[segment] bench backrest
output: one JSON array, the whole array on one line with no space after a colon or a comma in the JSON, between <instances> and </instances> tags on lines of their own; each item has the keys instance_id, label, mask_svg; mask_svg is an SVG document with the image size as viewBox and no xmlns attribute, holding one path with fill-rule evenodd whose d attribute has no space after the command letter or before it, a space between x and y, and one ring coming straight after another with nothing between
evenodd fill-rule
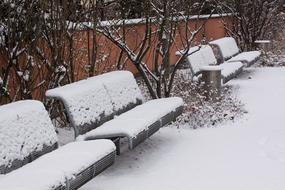
<instances>
[{"instance_id":1,"label":"bench backrest","mask_svg":"<svg viewBox=\"0 0 285 190\"><path fill-rule=\"evenodd\" d=\"M219 51L218 53L222 56L223 60L222 60L223 62L238 54L240 51L234 38L230 37L224 37L210 42L210 45L217 49Z\"/></svg>"},{"instance_id":2,"label":"bench backrest","mask_svg":"<svg viewBox=\"0 0 285 190\"><path fill-rule=\"evenodd\" d=\"M37 101L29 100L21 101L1 106L0 107L0 174L4 174L9 172L22 166L32 161L40 156L53 150L57 148L57 136L54 128L47 112L45 108L41 102Z\"/></svg>"},{"instance_id":3,"label":"bench backrest","mask_svg":"<svg viewBox=\"0 0 285 190\"><path fill-rule=\"evenodd\" d=\"M142 103L143 99L141 92L132 73L127 71L116 71L93 77L47 91L45 96L58 99L63 102L71 124L75 130L75 136L83 134L91 130L96 128L105 122L124 112L125 112Z\"/></svg>"},{"instance_id":4,"label":"bench backrest","mask_svg":"<svg viewBox=\"0 0 285 190\"><path fill-rule=\"evenodd\" d=\"M187 60L190 65L190 69L191 68L194 75L199 72L201 67L211 65L216 65L217 63L217 61L213 52L212 48L208 45L204 45L200 46L197 46L190 48L189 53L191 55L187 56ZM179 55L178 51L176 54Z\"/></svg>"}]
</instances>

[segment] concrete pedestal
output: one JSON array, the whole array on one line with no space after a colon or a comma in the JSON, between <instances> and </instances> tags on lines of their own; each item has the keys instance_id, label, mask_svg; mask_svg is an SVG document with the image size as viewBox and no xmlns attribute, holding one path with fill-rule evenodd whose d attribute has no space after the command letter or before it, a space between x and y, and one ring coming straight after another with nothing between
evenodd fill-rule
<instances>
[{"instance_id":1,"label":"concrete pedestal","mask_svg":"<svg viewBox=\"0 0 285 190\"><path fill-rule=\"evenodd\" d=\"M257 40L253 43L255 43L259 49L263 51L263 53L267 54L266 53L266 52L272 49L272 42L269 40Z\"/></svg>"},{"instance_id":2,"label":"concrete pedestal","mask_svg":"<svg viewBox=\"0 0 285 190\"><path fill-rule=\"evenodd\" d=\"M202 87L207 100L217 101L220 99L221 91L221 78L222 80L221 72L221 68L218 66L207 66L201 68L202 74L202 78L201 78L203 85L203 87Z\"/></svg>"}]
</instances>

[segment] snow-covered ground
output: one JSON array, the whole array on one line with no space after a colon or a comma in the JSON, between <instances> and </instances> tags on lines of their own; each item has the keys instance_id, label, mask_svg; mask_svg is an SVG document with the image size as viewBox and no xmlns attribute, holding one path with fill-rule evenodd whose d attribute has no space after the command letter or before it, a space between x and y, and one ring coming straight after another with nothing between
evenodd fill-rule
<instances>
[{"instance_id":1,"label":"snow-covered ground","mask_svg":"<svg viewBox=\"0 0 285 190\"><path fill-rule=\"evenodd\" d=\"M203 128L195 130L187 129L178 129L174 127L166 127L162 129L155 135L132 151L125 150L121 156L117 157L117 162L111 167L81 188L81 190L107 190L111 189L124 190L156 190L160 189L167 190L207 190L211 189L218 190L285 190L285 111L285 68L255 68L249 69L238 79L229 82L235 89L238 96L245 105L249 113L242 119L214 128Z\"/></svg>"}]
</instances>

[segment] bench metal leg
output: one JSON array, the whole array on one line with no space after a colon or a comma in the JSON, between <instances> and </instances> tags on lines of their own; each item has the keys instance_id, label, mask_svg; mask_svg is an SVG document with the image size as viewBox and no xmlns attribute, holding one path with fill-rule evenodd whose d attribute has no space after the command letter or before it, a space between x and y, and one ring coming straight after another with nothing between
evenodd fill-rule
<instances>
[{"instance_id":1,"label":"bench metal leg","mask_svg":"<svg viewBox=\"0 0 285 190\"><path fill-rule=\"evenodd\" d=\"M141 132L140 132L137 136L131 139L129 139L129 149L131 150L133 149L138 145L148 138L148 132L149 131L145 130Z\"/></svg>"},{"instance_id":2,"label":"bench metal leg","mask_svg":"<svg viewBox=\"0 0 285 190\"><path fill-rule=\"evenodd\" d=\"M116 147L116 154L119 155L120 155L120 137L115 137L117 138L111 138L111 139L114 143Z\"/></svg>"},{"instance_id":3,"label":"bench metal leg","mask_svg":"<svg viewBox=\"0 0 285 190\"><path fill-rule=\"evenodd\" d=\"M161 120L159 120L149 126L148 129L147 134L149 138L151 136L159 130L161 126Z\"/></svg>"},{"instance_id":4,"label":"bench metal leg","mask_svg":"<svg viewBox=\"0 0 285 190\"><path fill-rule=\"evenodd\" d=\"M55 190L76 190L92 179L96 176L98 175L114 163L115 159L115 151L114 151L102 158L98 161L84 170L73 178L66 181L66 185L55 188Z\"/></svg>"}]
</instances>

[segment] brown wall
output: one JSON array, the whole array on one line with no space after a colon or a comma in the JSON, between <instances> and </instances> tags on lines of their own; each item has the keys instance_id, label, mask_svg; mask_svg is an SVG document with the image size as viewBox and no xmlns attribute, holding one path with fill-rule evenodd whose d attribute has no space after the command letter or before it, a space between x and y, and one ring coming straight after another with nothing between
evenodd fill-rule
<instances>
[{"instance_id":1,"label":"brown wall","mask_svg":"<svg viewBox=\"0 0 285 190\"><path fill-rule=\"evenodd\" d=\"M224 27L224 22L230 22L231 18L229 17L216 17L207 20L203 19L199 20L195 19L188 21L188 27L195 29L198 26L204 23L204 27L194 40L193 46L199 44L203 38L209 41L217 39L226 36L226 31ZM120 49L118 48L103 36L98 34L96 41L99 47L97 52L97 61L96 74L113 70L116 70L116 66L120 53ZM89 62L88 59L88 53L87 36L93 32L90 30L81 30L76 32L76 39L74 43L75 50L74 65L75 80L79 80L88 77L88 70L87 66ZM144 24L137 24L135 25L130 25L126 27L127 36L126 41L129 47L136 48L143 38L145 28ZM175 42L170 53L170 60L173 65L177 60L175 53L178 49L183 49L183 38L180 37L185 35L184 30L185 24L181 23L175 39ZM155 46L157 40L154 37L151 44L150 50L143 61L153 70L153 66L152 59L154 54ZM48 81L51 75L46 69L36 70L35 73L39 78L34 80L40 81L44 80ZM47 84L37 89L33 94L33 99L42 99L47 88ZM17 84L21 81L17 81L16 77L12 77L15 79L10 81L9 89L12 94L17 90ZM127 61L125 69L131 71L135 74L139 74L131 62ZM0 56L0 77L2 74L2 69L8 61L2 56ZM89 45L89 51L92 47L92 44ZM156 29L153 25L153 31Z\"/></svg>"},{"instance_id":2,"label":"brown wall","mask_svg":"<svg viewBox=\"0 0 285 190\"><path fill-rule=\"evenodd\" d=\"M100 48L99 49L97 69L97 73L100 73L112 70L116 70L116 64L118 60L120 53L120 49L118 48L107 39L101 35L97 37L97 42ZM230 22L230 18L224 17L214 18L208 19L204 25L204 27L194 40L193 46L199 44L203 38L209 41L224 37L226 36L226 32L224 26L224 22ZM76 46L78 50L78 54L76 60L76 67L78 71L78 75L77 80L87 77L85 72L83 68L88 64L87 47L87 34L93 32L85 30L78 32L78 39L76 43ZM130 25L127 29L127 37L126 41L129 47L137 47L140 42L143 38L145 28L144 24L138 24L134 26ZM177 61L177 57L175 56L175 52L180 49L183 49L182 40L181 36L178 33L176 36L175 43L173 47L170 55L171 63L175 63ZM144 62L151 68L153 68L152 62L152 58L154 54L154 50L156 42L155 38L151 41L153 42L150 50L145 57ZM196 24L200 25L206 21L202 18L200 21L194 20L189 20L188 26L194 29ZM137 74L137 69L128 61L126 65L125 69L131 71L135 74ZM179 30L183 32L184 24L179 25ZM103 61L102 59L103 55L107 55ZM92 44L90 44L90 49L92 48ZM153 32L155 29L153 26Z\"/></svg>"}]
</instances>

